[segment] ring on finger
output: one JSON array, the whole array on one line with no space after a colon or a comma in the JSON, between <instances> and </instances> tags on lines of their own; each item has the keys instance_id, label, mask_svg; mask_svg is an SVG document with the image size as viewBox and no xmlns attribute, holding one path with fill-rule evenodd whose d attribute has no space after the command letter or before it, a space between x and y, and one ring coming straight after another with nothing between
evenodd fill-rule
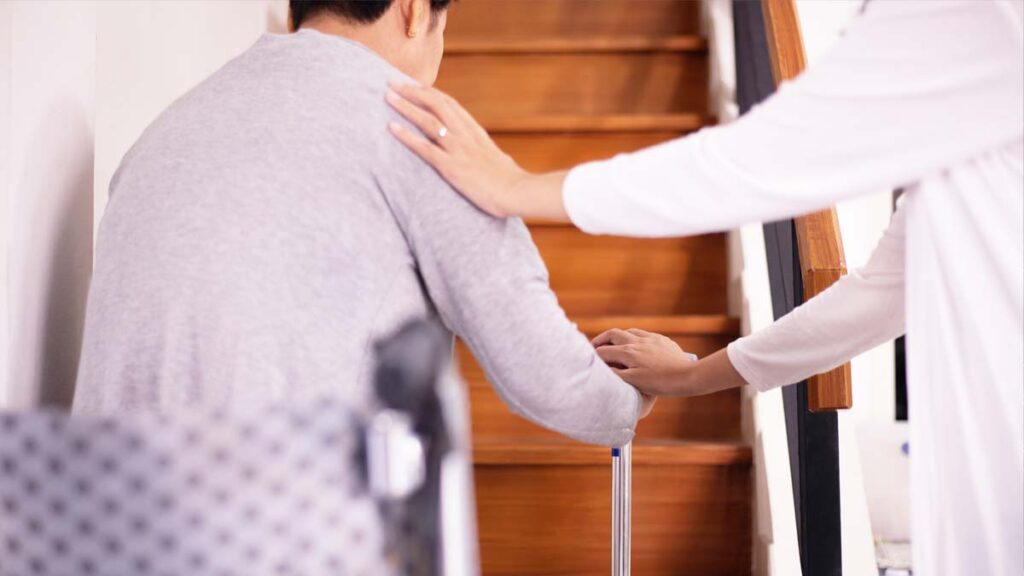
<instances>
[{"instance_id":1,"label":"ring on finger","mask_svg":"<svg viewBox=\"0 0 1024 576\"><path fill-rule=\"evenodd\" d=\"M437 134L437 138L439 141L443 139L448 135L449 131L447 127L447 126L442 125L438 130Z\"/></svg>"}]
</instances>

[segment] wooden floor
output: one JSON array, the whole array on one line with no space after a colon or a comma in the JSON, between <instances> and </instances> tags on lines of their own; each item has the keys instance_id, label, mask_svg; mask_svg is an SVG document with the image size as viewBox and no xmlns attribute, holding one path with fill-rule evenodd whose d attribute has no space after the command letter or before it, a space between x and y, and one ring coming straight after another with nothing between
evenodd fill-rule
<instances>
[{"instance_id":1,"label":"wooden floor","mask_svg":"<svg viewBox=\"0 0 1024 576\"><path fill-rule=\"evenodd\" d=\"M461 0L450 8L445 57L437 85L457 97L491 132L499 144L529 170L552 170L652 145L710 125L707 100L708 82L707 42L700 34L700 3L683 0ZM610 572L610 458L608 449L575 443L514 416L500 401L465 347L460 345L457 356L470 389L480 538L485 575L600 574ZM660 400L653 416L642 422L634 446L633 573L640 575L733 575L750 573L751 495L751 450L740 442L740 396L735 390L700 398ZM724 234L679 239L647 240L587 236L568 226L531 221L530 229L550 272L552 286L565 310L591 336L611 327L637 327L670 335L687 350L705 356L737 336L738 322L726 314L727 251Z\"/></svg>"}]
</instances>

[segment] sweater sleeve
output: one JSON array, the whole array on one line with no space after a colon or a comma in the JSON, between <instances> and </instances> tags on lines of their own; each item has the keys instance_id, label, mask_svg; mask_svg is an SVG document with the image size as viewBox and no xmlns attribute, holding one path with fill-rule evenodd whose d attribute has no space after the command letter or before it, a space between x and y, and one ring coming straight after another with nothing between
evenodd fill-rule
<instances>
[{"instance_id":1,"label":"sweater sleeve","mask_svg":"<svg viewBox=\"0 0 1024 576\"><path fill-rule=\"evenodd\" d=\"M396 142L381 165L388 167L380 183L403 229L425 289L443 322L468 345L495 389L512 411L542 426L584 442L616 446L631 440L641 408L640 394L602 362L587 339L567 317L549 285L547 271L524 223L518 219L495 219L481 212L450 187L436 172Z\"/></svg>"},{"instance_id":2,"label":"sweater sleeve","mask_svg":"<svg viewBox=\"0 0 1024 576\"><path fill-rule=\"evenodd\" d=\"M1024 125L1024 69L1019 26L1004 2L942 0L914 2L872 2L825 58L736 122L608 160L583 164L569 172L562 191L568 216L581 229L591 233L636 236L679 236L728 229L747 222L774 220L815 211L847 198L910 184L962 161L1021 138Z\"/></svg>"},{"instance_id":3,"label":"sweater sleeve","mask_svg":"<svg viewBox=\"0 0 1024 576\"><path fill-rule=\"evenodd\" d=\"M865 266L846 275L825 291L806 302L770 326L730 344L727 353L732 364L751 386L761 391L793 383L843 364L856 355L903 334L905 324L904 301L904 211L901 207L894 215L889 227Z\"/></svg>"}]
</instances>

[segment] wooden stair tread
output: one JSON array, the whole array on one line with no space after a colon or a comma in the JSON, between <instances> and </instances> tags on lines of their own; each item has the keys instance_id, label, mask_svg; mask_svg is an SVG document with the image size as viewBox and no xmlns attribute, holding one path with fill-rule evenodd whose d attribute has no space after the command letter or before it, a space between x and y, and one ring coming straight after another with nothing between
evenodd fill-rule
<instances>
[{"instance_id":1,"label":"wooden stair tread","mask_svg":"<svg viewBox=\"0 0 1024 576\"><path fill-rule=\"evenodd\" d=\"M621 153L629 153L662 143L685 135L686 131L658 130L634 131L546 132L494 132L493 137L498 146L515 159L524 169L534 172L544 172L565 170L586 162L607 159Z\"/></svg>"},{"instance_id":2,"label":"wooden stair tread","mask_svg":"<svg viewBox=\"0 0 1024 576\"><path fill-rule=\"evenodd\" d=\"M560 438L524 438L520 439L479 437L474 440L473 454L475 465L551 466L583 466L608 465L610 461L610 448L583 444ZM749 465L752 461L752 451L750 447L735 441L713 441L638 439L633 442L633 466L698 465L724 466L739 465Z\"/></svg>"},{"instance_id":3,"label":"wooden stair tread","mask_svg":"<svg viewBox=\"0 0 1024 576\"><path fill-rule=\"evenodd\" d=\"M446 56L435 85L454 97L476 117L494 119L539 116L586 116L592 118L607 115L641 115L665 116L677 114L708 112L708 56L705 52L622 51L618 52L538 53L455 53Z\"/></svg>"},{"instance_id":4,"label":"wooden stair tread","mask_svg":"<svg viewBox=\"0 0 1024 576\"><path fill-rule=\"evenodd\" d=\"M571 132L630 132L653 131L690 132L716 124L712 118L704 114L689 112L665 114L611 114L589 115L543 115L497 118L482 118L480 121L487 131L495 133L548 133Z\"/></svg>"},{"instance_id":5,"label":"wooden stair tread","mask_svg":"<svg viewBox=\"0 0 1024 576\"><path fill-rule=\"evenodd\" d=\"M640 422L637 429L637 441L672 439L702 441L733 441L741 438L740 390L732 389L709 395L689 398L663 398L659 400L652 415ZM508 407L485 381L477 368L477 374L469 383L469 393L472 400L471 416L474 433L481 438L526 438L561 439L559 435L512 413Z\"/></svg>"},{"instance_id":6,"label":"wooden stair tread","mask_svg":"<svg viewBox=\"0 0 1024 576\"><path fill-rule=\"evenodd\" d=\"M516 38L527 36L568 36L577 37L622 35L667 36L699 33L701 29L701 4L690 0L514 0L473 0L452 3L448 15L447 38L482 36Z\"/></svg>"},{"instance_id":7,"label":"wooden stair tread","mask_svg":"<svg viewBox=\"0 0 1024 576\"><path fill-rule=\"evenodd\" d=\"M695 334L735 336L739 334L740 322L738 318L725 315L693 315L647 316L621 315L617 316L600 316L574 319L581 332L589 334L597 334L613 328L636 328L647 331L670 335Z\"/></svg>"},{"instance_id":8,"label":"wooden stair tread","mask_svg":"<svg viewBox=\"0 0 1024 576\"><path fill-rule=\"evenodd\" d=\"M518 38L464 37L451 39L446 42L445 54L506 54L561 53L624 52L649 52L658 51L681 52L707 52L708 42L704 37L697 35L679 35L660 37L636 36L614 37L544 37L536 38L522 37Z\"/></svg>"}]
</instances>

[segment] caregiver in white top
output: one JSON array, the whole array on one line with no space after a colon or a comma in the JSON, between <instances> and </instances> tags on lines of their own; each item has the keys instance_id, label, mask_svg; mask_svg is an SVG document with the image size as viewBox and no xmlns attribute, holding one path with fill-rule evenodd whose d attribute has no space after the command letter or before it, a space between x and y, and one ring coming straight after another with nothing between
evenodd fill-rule
<instances>
[{"instance_id":1,"label":"caregiver in white top","mask_svg":"<svg viewBox=\"0 0 1024 576\"><path fill-rule=\"evenodd\" d=\"M388 99L429 137L392 125L391 131L432 165L469 199L493 215L567 219L588 233L639 236L671 236L697 234L807 213L877 189L904 187L906 196L869 263L770 328L732 344L726 354L717 352L703 382L690 381L676 393L701 393L744 382L764 391L840 364L862 351L907 331L908 337L914 567L920 575L1020 575L1024 570L1024 44L1024 3L1017 0L929 1L871 2L827 57L740 120L644 150L578 166L567 173L529 174L518 168L455 101L429 87L395 86ZM622 366L620 374L646 392L673 392L664 379L672 349L654 335L618 331L599 339L619 351L601 356Z\"/></svg>"}]
</instances>

